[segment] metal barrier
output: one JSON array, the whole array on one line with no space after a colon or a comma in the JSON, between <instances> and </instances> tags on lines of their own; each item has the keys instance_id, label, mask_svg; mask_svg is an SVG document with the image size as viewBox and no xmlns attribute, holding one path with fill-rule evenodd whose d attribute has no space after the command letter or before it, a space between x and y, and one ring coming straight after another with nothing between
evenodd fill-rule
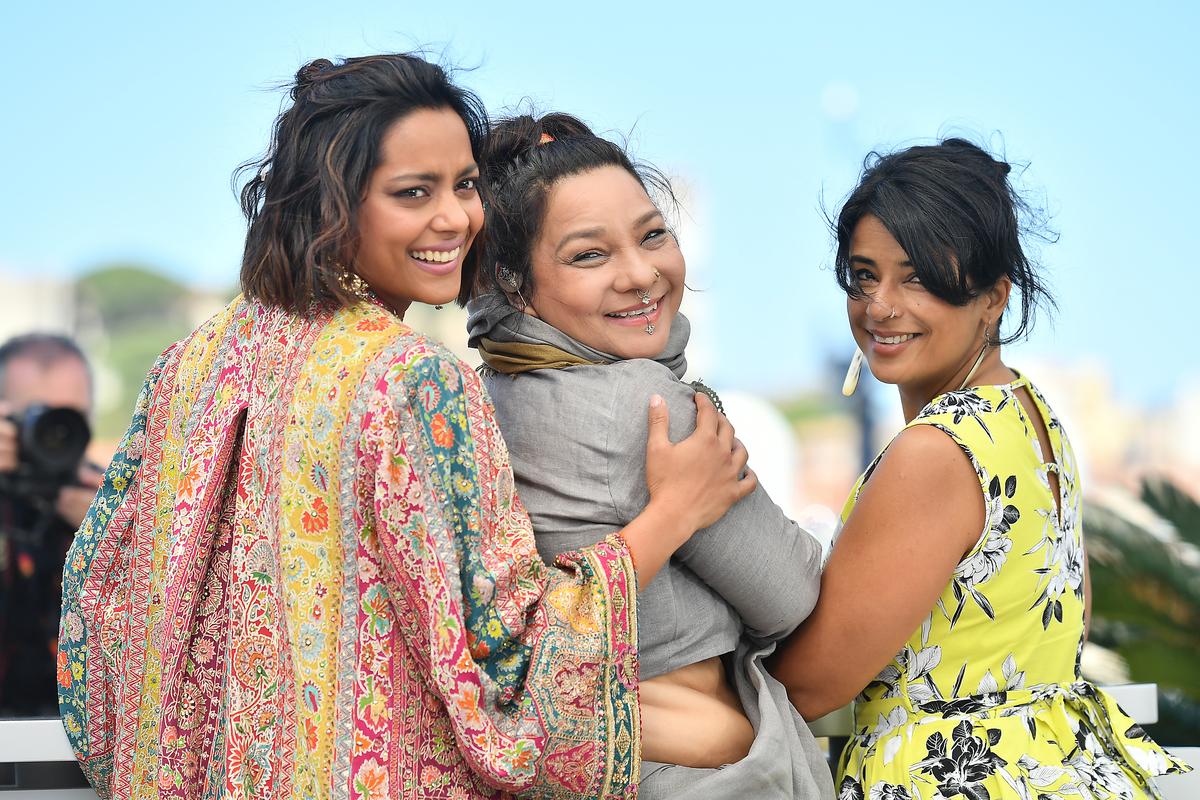
<instances>
[{"instance_id":1,"label":"metal barrier","mask_svg":"<svg viewBox=\"0 0 1200 800\"><path fill-rule=\"evenodd\" d=\"M59 718L44 718L27 720L0 720L0 800L95 800L96 794L89 788L78 788L82 778ZM1158 718L1156 684L1129 684L1105 688L1131 717L1142 724L1153 724ZM813 722L811 726L816 737L829 737L832 751L839 751L853 730L849 707L845 707ZM1200 770L1183 776L1168 776L1158 781L1166 800L1200 800ZM1172 752L1194 766L1200 767L1200 748L1171 748ZM7 781L3 771L7 763L11 768Z\"/></svg>"}]
</instances>

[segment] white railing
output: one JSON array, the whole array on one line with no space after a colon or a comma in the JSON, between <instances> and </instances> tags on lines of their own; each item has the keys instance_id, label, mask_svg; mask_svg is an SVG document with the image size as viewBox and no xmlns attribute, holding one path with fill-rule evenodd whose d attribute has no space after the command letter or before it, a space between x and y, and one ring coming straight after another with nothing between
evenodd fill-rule
<instances>
[{"instance_id":1,"label":"white railing","mask_svg":"<svg viewBox=\"0 0 1200 800\"><path fill-rule=\"evenodd\" d=\"M60 722L57 718L27 720L0 720L0 764L15 763L19 788L23 764L42 762L74 762L74 756ZM1134 720L1142 724L1152 724L1158 720L1156 684L1129 684L1105 688ZM6 791L0 784L0 800L94 800L97 795L89 789L18 789ZM1200 768L1195 772L1182 776L1169 776L1158 781L1167 800L1200 800ZM845 738L852 733L850 710L846 707L813 722L811 728L818 737ZM1172 752L1194 766L1200 766L1200 747L1194 748L1171 748Z\"/></svg>"}]
</instances>

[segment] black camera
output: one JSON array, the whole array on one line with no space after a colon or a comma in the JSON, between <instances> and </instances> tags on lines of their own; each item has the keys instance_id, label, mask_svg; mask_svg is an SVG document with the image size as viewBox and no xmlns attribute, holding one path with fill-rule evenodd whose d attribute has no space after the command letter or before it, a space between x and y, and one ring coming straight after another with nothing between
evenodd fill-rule
<instances>
[{"instance_id":1,"label":"black camera","mask_svg":"<svg viewBox=\"0 0 1200 800\"><path fill-rule=\"evenodd\" d=\"M76 482L78 471L91 437L90 425L82 414L71 408L34 405L9 418L18 428L18 466L11 473L0 473L0 493L27 499L53 500L61 488Z\"/></svg>"}]
</instances>

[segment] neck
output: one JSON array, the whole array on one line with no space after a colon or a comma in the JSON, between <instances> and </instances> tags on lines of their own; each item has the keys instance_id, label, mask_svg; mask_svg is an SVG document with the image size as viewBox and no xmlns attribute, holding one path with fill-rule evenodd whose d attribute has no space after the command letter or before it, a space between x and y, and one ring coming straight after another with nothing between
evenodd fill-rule
<instances>
[{"instance_id":1,"label":"neck","mask_svg":"<svg viewBox=\"0 0 1200 800\"><path fill-rule=\"evenodd\" d=\"M936 397L951 391L958 390L967 381L967 387L1008 383L1015 379L1016 375L1004 364L998 347L989 347L982 360L972 374L971 371L979 352L974 349L954 373L932 385L898 385L905 422L911 422L929 402Z\"/></svg>"}]
</instances>

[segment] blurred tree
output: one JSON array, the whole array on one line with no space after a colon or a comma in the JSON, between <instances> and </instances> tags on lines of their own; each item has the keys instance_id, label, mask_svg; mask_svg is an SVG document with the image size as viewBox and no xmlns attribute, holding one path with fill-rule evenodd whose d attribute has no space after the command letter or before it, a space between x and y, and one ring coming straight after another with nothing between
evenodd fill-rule
<instances>
[{"instance_id":1,"label":"blurred tree","mask_svg":"<svg viewBox=\"0 0 1200 800\"><path fill-rule=\"evenodd\" d=\"M126 429L132 408L149 367L166 346L187 334L193 327L191 308L193 297L189 288L149 267L127 264L114 264L100 267L85 274L75 284L81 343L101 362L96 366L115 382L116 388L97 409L95 432L96 438L110 440L120 437Z\"/></svg>"},{"instance_id":2,"label":"blurred tree","mask_svg":"<svg viewBox=\"0 0 1200 800\"><path fill-rule=\"evenodd\" d=\"M1134 681L1157 683L1160 689L1160 721L1150 731L1165 744L1193 745L1200 740L1200 503L1167 481L1155 479L1143 482L1140 498L1125 503L1089 500L1084 517L1093 592L1093 619L1090 639L1121 654Z\"/></svg>"}]
</instances>

